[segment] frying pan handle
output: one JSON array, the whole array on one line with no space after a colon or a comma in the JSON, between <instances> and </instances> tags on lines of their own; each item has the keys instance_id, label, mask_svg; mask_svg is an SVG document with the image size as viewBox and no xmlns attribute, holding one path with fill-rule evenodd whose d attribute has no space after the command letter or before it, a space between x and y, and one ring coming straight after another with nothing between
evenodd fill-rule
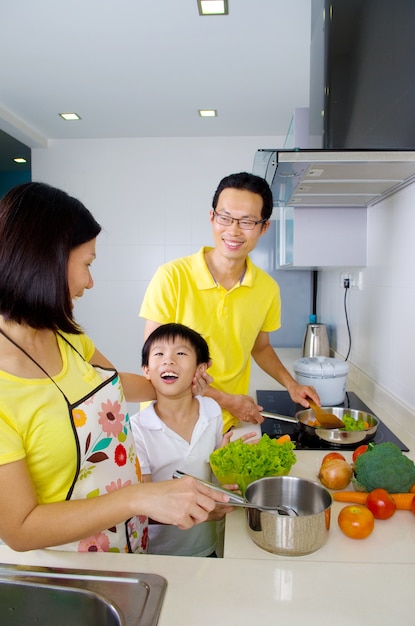
<instances>
[{"instance_id":1,"label":"frying pan handle","mask_svg":"<svg viewBox=\"0 0 415 626\"><path fill-rule=\"evenodd\" d=\"M246 499L244 497L237 494L235 492L229 491L215 484L197 477L190 475L178 470L175 470L172 475L173 479L182 477L186 476L190 476L199 482L206 485L213 490L228 495L230 499L229 500L228 504L244 505L246 503Z\"/></svg>"},{"instance_id":2,"label":"frying pan handle","mask_svg":"<svg viewBox=\"0 0 415 626\"><path fill-rule=\"evenodd\" d=\"M268 418L275 419L292 423L298 424L298 420L296 417L292 416L283 415L264 411L260 411L261 415L266 418Z\"/></svg>"}]
</instances>

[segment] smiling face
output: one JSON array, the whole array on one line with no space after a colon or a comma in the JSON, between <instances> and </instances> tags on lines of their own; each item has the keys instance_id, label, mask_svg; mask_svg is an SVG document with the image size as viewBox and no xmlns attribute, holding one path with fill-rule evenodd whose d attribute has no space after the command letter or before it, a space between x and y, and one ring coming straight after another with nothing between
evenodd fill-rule
<instances>
[{"instance_id":1,"label":"smiling face","mask_svg":"<svg viewBox=\"0 0 415 626\"><path fill-rule=\"evenodd\" d=\"M241 229L238 222L234 222L228 226L224 226L220 225L214 215L213 210L210 213L210 218L213 228L213 234L216 250L229 259L244 259L255 247L260 237L268 230L270 222L269 221L264 224L258 224L251 230L245 230ZM263 205L263 201L260 195L244 189L226 188L220 193L216 209L216 213L225 215L233 218L260 221L262 217L261 213Z\"/></svg>"},{"instance_id":2,"label":"smiling face","mask_svg":"<svg viewBox=\"0 0 415 626\"><path fill-rule=\"evenodd\" d=\"M197 365L197 361L196 352L189 342L178 336L177 338L169 340L157 340L150 348L148 360L148 365L143 366L143 372L146 378L150 380L158 393L170 396L176 396L184 394L191 393L192 380L197 369L204 371L206 368L206 364Z\"/></svg>"},{"instance_id":3,"label":"smiling face","mask_svg":"<svg viewBox=\"0 0 415 626\"><path fill-rule=\"evenodd\" d=\"M96 256L96 240L95 238L74 248L70 253L68 263L68 283L71 300L75 300L82 297L85 289L91 289L94 284L90 271L90 267Z\"/></svg>"}]
</instances>

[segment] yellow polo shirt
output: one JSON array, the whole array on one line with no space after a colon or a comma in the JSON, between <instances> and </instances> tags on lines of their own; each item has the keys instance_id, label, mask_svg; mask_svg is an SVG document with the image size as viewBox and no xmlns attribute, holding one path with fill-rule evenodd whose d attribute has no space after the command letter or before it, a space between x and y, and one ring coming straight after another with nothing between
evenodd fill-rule
<instances>
[{"instance_id":1,"label":"yellow polo shirt","mask_svg":"<svg viewBox=\"0 0 415 626\"><path fill-rule=\"evenodd\" d=\"M53 502L64 500L75 475L76 467L76 448L66 401L60 392L49 378L25 379L0 371L0 465L13 462L25 458L37 493L39 503ZM70 402L75 402L88 394L102 381L98 374L90 364L83 361L67 343L58 336L58 343L63 362L62 371L53 378L65 394ZM93 342L85 335L65 335L72 344L87 361L92 357L95 349Z\"/></svg>"},{"instance_id":2,"label":"yellow polo shirt","mask_svg":"<svg viewBox=\"0 0 415 626\"><path fill-rule=\"evenodd\" d=\"M251 351L259 333L277 330L280 326L281 304L279 287L275 280L264 271L254 265L248 257L246 272L241 281L228 291L215 282L207 266L204 254L211 248L203 247L198 253L172 261L158 268L148 287L139 313L140 317L162 324L171 322L182 323L199 332L208 343L212 362L209 372L214 379L212 386L230 394L248 394L250 379ZM236 418L224 410L224 432L237 422Z\"/></svg>"}]
</instances>

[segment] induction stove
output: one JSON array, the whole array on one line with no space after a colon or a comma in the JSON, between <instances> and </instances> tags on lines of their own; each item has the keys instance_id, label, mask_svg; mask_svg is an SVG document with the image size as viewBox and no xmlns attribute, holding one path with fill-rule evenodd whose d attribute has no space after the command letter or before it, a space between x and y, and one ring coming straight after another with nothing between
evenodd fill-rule
<instances>
[{"instance_id":1,"label":"induction stove","mask_svg":"<svg viewBox=\"0 0 415 626\"><path fill-rule=\"evenodd\" d=\"M266 418L261 425L262 434L266 434L273 439L287 433L295 443L298 450L305 449L347 449L354 450L361 442L348 445L331 443L315 437L310 437L299 429L296 424L281 420L270 418ZM287 391L269 390L257 390L257 403L262 406L264 411L294 417L298 411L305 410L302 406L293 402ZM391 442L398 446L403 451L410 451L405 445L373 412L354 392L345 392L344 403L335 406L342 408L348 408L368 412L377 417L379 423L376 431L371 439L374 443Z\"/></svg>"}]
</instances>

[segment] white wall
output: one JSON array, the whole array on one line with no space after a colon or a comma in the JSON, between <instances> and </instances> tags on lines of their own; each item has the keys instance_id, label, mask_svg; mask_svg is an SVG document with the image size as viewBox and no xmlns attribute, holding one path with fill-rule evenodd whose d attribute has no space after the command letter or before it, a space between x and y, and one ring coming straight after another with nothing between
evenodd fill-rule
<instances>
[{"instance_id":1,"label":"white wall","mask_svg":"<svg viewBox=\"0 0 415 626\"><path fill-rule=\"evenodd\" d=\"M411 185L379 204L368 209L368 256L367 267L362 270L363 287L361 291L353 289L349 290L347 298L352 344L349 361L414 412L415 408L415 250L414 242L415 224L415 185ZM332 347L345 358L349 345L344 308L344 290L341 286L340 272L348 268L319 272L319 286L318 303L319 319L328 324L332 335ZM341 238L341 232L333 235Z\"/></svg>"},{"instance_id":2,"label":"white wall","mask_svg":"<svg viewBox=\"0 0 415 626\"><path fill-rule=\"evenodd\" d=\"M211 244L211 232L208 215L214 190L222 177L232 172L251 169L256 148L283 145L282 137L255 137L219 138L184 138L51 141L48 149L32 150L32 177L62 188L82 200L104 227L104 231L98 239L98 257L93 266L95 288L77 303L77 318L99 347L120 369L139 371L143 328L138 312L145 289L157 266L170 259L196 251L200 246ZM350 361L414 411L415 407L415 322L415 253L412 235L415 231L415 184L368 210L368 265L363 270L363 291L349 290L347 301L352 340ZM349 349L344 310L344 290L340 285L340 272L348 268L319 272L318 312L320 321L328 323L332 337L332 347L344 357Z\"/></svg>"},{"instance_id":3,"label":"white wall","mask_svg":"<svg viewBox=\"0 0 415 626\"><path fill-rule=\"evenodd\" d=\"M201 246L212 244L209 216L213 194L220 180L231 172L252 171L254 153L258 148L282 145L283 137L257 137L219 138L167 138L99 140L75 140L51 141L49 149L32 149L32 180L47 182L77 197L89 208L104 229L98 239L97 259L91 267L96 287L76 303L76 317L99 348L120 370L141 371L141 352L144 322L137 315L146 287L156 268L165 261L197 251Z\"/></svg>"}]
</instances>

